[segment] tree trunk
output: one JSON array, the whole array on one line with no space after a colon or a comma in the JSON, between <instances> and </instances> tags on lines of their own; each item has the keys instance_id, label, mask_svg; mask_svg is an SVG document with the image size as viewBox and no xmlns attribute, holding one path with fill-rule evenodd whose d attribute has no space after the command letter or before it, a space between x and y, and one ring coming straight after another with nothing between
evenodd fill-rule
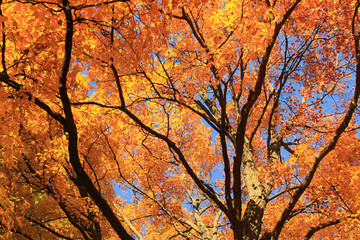
<instances>
[{"instance_id":1,"label":"tree trunk","mask_svg":"<svg viewBox=\"0 0 360 240\"><path fill-rule=\"evenodd\" d=\"M235 240L258 240L261 230L262 220L264 212L264 207L256 203L255 202L254 200L250 200L247 205L247 207L241 223L236 226L232 226Z\"/></svg>"},{"instance_id":2,"label":"tree trunk","mask_svg":"<svg viewBox=\"0 0 360 240\"><path fill-rule=\"evenodd\" d=\"M264 212L264 207L262 203L258 204L253 200L250 200L247 205L247 207L243 218L242 221L241 227L243 236L242 235L242 240L257 240L259 237L261 230L262 220Z\"/></svg>"}]
</instances>

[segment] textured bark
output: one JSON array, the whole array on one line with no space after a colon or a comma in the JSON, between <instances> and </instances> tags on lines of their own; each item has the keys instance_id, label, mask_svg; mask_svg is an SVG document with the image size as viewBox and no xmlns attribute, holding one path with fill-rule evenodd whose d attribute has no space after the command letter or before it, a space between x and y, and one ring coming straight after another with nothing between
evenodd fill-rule
<instances>
[{"instance_id":1,"label":"textured bark","mask_svg":"<svg viewBox=\"0 0 360 240\"><path fill-rule=\"evenodd\" d=\"M247 205L247 207L244 216L242 220L241 229L242 227L243 240L249 240L258 239L259 236L261 231L261 225L265 207L263 201L259 201L257 204L254 200L250 200Z\"/></svg>"}]
</instances>

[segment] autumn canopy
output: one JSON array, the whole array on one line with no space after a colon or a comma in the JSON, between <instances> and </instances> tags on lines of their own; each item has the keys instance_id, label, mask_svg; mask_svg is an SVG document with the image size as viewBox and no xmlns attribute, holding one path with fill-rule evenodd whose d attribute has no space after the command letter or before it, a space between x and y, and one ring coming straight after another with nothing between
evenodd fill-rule
<instances>
[{"instance_id":1,"label":"autumn canopy","mask_svg":"<svg viewBox=\"0 0 360 240\"><path fill-rule=\"evenodd\" d=\"M250 240L263 239L356 239L360 234L360 144L358 97L360 93L360 2L355 0L211 0L113 0L106 1L84 0L1 0L0 8L0 239L159 239Z\"/></svg>"}]
</instances>

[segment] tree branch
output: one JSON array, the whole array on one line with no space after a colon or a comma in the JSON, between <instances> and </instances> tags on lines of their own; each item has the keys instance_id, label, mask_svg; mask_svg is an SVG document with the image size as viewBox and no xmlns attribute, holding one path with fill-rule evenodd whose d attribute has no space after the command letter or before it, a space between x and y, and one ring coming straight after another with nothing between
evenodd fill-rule
<instances>
[{"instance_id":1,"label":"tree branch","mask_svg":"<svg viewBox=\"0 0 360 240\"><path fill-rule=\"evenodd\" d=\"M311 228L303 239L304 240L310 240L313 235L317 232L326 228L337 224L341 222L340 221L338 218L338 220L330 221L325 223L319 224L319 225L315 227L311 227Z\"/></svg>"},{"instance_id":2,"label":"tree branch","mask_svg":"<svg viewBox=\"0 0 360 240\"><path fill-rule=\"evenodd\" d=\"M65 129L68 133L68 150L71 164L80 182L84 186L88 193L120 238L126 240L134 240L127 232L107 202L102 196L100 192L98 191L90 178L83 168L80 161L78 149L78 135L76 126L71 108L71 104L68 96L66 84L67 80L67 74L69 70L73 40L73 18L68 0L63 0L62 2L64 11L66 18L65 54L59 81L59 91L64 110L66 120Z\"/></svg>"},{"instance_id":3,"label":"tree branch","mask_svg":"<svg viewBox=\"0 0 360 240\"><path fill-rule=\"evenodd\" d=\"M356 65L355 88L353 96L351 100L347 111L342 122L336 130L330 142L322 150L315 158L313 164L308 172L299 188L295 192L292 198L288 204L276 226L273 232L273 239L277 240L284 225L286 221L290 215L296 204L302 195L310 184L319 165L322 160L335 148L338 141L344 131L345 131L351 120L354 112L357 106L357 104L360 94L360 52L359 41L360 37L358 33L355 32L354 21L356 15L358 14L359 5L357 2L354 12L354 18L352 24L353 33L355 50L356 54Z\"/></svg>"},{"instance_id":4,"label":"tree branch","mask_svg":"<svg viewBox=\"0 0 360 240\"><path fill-rule=\"evenodd\" d=\"M54 119L63 125L65 125L65 118L60 114L56 112L48 106L48 105L38 98L33 96L32 94L28 92L23 90L23 93L28 97L26 98L30 101L33 101L36 105L45 111ZM21 85L16 82L10 79L6 72L1 72L0 75L0 81L4 83L8 86L12 88L17 91L21 91L22 89L22 85Z\"/></svg>"}]
</instances>

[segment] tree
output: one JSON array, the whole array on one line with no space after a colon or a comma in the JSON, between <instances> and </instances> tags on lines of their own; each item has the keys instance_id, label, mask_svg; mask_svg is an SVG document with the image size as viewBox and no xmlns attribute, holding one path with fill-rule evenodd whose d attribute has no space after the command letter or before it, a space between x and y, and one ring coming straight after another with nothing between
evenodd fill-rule
<instances>
[{"instance_id":1,"label":"tree","mask_svg":"<svg viewBox=\"0 0 360 240\"><path fill-rule=\"evenodd\" d=\"M357 106L360 90L359 1L312 1L308 0L260 1L233 0L229 1L129 1L125 0L103 1L59 1L15 0L0 1L1 41L1 127L0 228L2 239L166 239L352 239L360 235L359 220L360 212L358 128L359 113Z\"/></svg>"}]
</instances>

